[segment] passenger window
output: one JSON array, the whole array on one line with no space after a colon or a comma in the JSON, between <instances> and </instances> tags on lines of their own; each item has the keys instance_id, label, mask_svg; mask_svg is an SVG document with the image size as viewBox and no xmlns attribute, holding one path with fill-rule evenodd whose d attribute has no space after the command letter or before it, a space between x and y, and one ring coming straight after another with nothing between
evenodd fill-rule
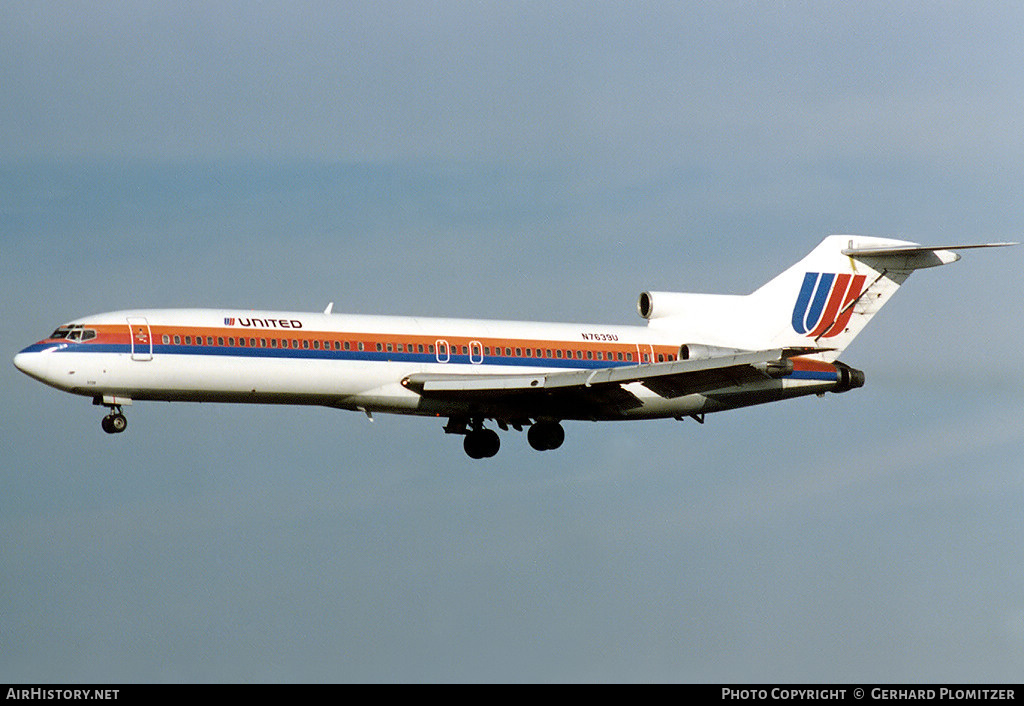
<instances>
[{"instance_id":1,"label":"passenger window","mask_svg":"<svg viewBox=\"0 0 1024 706\"><path fill-rule=\"evenodd\" d=\"M309 348L309 340L307 339L303 339L302 344L302 348L308 350Z\"/></svg>"},{"instance_id":2,"label":"passenger window","mask_svg":"<svg viewBox=\"0 0 1024 706\"><path fill-rule=\"evenodd\" d=\"M164 344L168 344L170 343L170 339L168 335L164 334L162 337L162 343Z\"/></svg>"},{"instance_id":3,"label":"passenger window","mask_svg":"<svg viewBox=\"0 0 1024 706\"><path fill-rule=\"evenodd\" d=\"M222 337L218 337L217 340L217 345L222 346L224 346L224 338ZM166 335L164 338L167 339ZM167 342L165 339L165 343Z\"/></svg>"},{"instance_id":4,"label":"passenger window","mask_svg":"<svg viewBox=\"0 0 1024 706\"><path fill-rule=\"evenodd\" d=\"M616 359L619 361L623 361L623 354L621 351L616 354Z\"/></svg>"},{"instance_id":5,"label":"passenger window","mask_svg":"<svg viewBox=\"0 0 1024 706\"><path fill-rule=\"evenodd\" d=\"M206 340L207 341L207 345L213 345L213 340L214 340L212 336L208 336Z\"/></svg>"},{"instance_id":6,"label":"passenger window","mask_svg":"<svg viewBox=\"0 0 1024 706\"><path fill-rule=\"evenodd\" d=\"M664 359L664 354L660 354L659 352L658 357L658 362L664 362L665 358Z\"/></svg>"}]
</instances>

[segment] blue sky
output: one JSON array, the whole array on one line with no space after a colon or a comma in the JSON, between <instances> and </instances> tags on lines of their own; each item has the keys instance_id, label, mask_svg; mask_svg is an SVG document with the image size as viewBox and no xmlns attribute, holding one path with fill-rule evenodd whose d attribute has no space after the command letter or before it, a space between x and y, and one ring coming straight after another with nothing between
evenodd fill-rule
<instances>
[{"instance_id":1,"label":"blue sky","mask_svg":"<svg viewBox=\"0 0 1024 706\"><path fill-rule=\"evenodd\" d=\"M1018 4L824 3L305 3L105 3L100 7L5 2L0 37L0 331L9 355L75 316L136 306L215 306L380 313L636 323L635 296L644 289L744 293L760 285L831 233L858 232L935 243L1022 240L1024 64ZM437 422L318 409L141 403L130 408L127 434L103 435L98 408L35 383L10 366L1 376L5 461L0 472L0 678L9 681L1017 681L1024 665L1024 552L1020 549L1024 390L1019 376L1020 250L969 252L960 264L917 274L843 356L868 375L865 389L707 417L707 423L570 424L560 451L538 455L512 432L493 461L471 462Z\"/></svg>"}]
</instances>

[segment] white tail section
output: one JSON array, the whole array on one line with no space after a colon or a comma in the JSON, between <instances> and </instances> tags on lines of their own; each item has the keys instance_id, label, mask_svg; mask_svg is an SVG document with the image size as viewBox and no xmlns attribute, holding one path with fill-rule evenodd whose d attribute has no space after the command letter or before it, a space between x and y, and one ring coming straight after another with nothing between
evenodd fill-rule
<instances>
[{"instance_id":1,"label":"white tail section","mask_svg":"<svg viewBox=\"0 0 1024 706\"><path fill-rule=\"evenodd\" d=\"M914 270L952 263L960 258L952 249L1005 246L1015 243L929 247L905 241L853 235L834 235L828 237L796 264L751 294L744 296L654 292L642 293L638 307L642 316L649 319L649 326L670 331L689 342L751 350L793 347L813 347L822 349L821 358L832 361L846 348Z\"/></svg>"}]
</instances>

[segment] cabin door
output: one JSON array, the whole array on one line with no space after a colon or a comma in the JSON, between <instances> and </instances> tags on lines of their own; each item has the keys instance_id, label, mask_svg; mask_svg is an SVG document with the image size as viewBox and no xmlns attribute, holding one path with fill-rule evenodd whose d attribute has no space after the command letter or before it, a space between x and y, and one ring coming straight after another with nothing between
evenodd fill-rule
<instances>
[{"instance_id":1,"label":"cabin door","mask_svg":"<svg viewBox=\"0 0 1024 706\"><path fill-rule=\"evenodd\" d=\"M153 359L153 346L151 330L146 318L142 317L127 317L127 321L130 332L131 350L131 359L138 361L148 361Z\"/></svg>"}]
</instances>

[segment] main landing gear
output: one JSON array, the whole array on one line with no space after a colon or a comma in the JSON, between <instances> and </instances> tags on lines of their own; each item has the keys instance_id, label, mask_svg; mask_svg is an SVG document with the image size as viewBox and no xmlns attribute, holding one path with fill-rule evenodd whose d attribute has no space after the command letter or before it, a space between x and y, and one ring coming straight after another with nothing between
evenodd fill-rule
<instances>
[{"instance_id":1,"label":"main landing gear","mask_svg":"<svg viewBox=\"0 0 1024 706\"><path fill-rule=\"evenodd\" d=\"M500 438L494 430L483 428L483 418L476 418L469 420L452 418L444 428L445 433L465 435L464 448L468 456L474 459L490 458L497 454L500 447ZM558 421L545 421L534 422L529 428L527 434L529 445L537 451L554 450L561 446L565 437L564 429ZM522 423L513 423L515 429L521 431L523 425L530 422L524 419ZM498 420L500 427L507 430L508 424Z\"/></svg>"},{"instance_id":2,"label":"main landing gear","mask_svg":"<svg viewBox=\"0 0 1024 706\"><path fill-rule=\"evenodd\" d=\"M101 425L103 430L109 434L116 434L124 432L127 427L127 419L121 411L120 406L112 406L109 414L102 419Z\"/></svg>"},{"instance_id":3,"label":"main landing gear","mask_svg":"<svg viewBox=\"0 0 1024 706\"><path fill-rule=\"evenodd\" d=\"M558 422L550 421L538 421L531 426L527 433L528 441L532 448L539 451L552 450L559 448L563 443L565 436L564 429Z\"/></svg>"},{"instance_id":4,"label":"main landing gear","mask_svg":"<svg viewBox=\"0 0 1024 706\"><path fill-rule=\"evenodd\" d=\"M464 442L464 448L467 454L473 459L477 459L493 457L498 451L500 447L500 440L498 434L493 430L481 428L467 432Z\"/></svg>"}]
</instances>

